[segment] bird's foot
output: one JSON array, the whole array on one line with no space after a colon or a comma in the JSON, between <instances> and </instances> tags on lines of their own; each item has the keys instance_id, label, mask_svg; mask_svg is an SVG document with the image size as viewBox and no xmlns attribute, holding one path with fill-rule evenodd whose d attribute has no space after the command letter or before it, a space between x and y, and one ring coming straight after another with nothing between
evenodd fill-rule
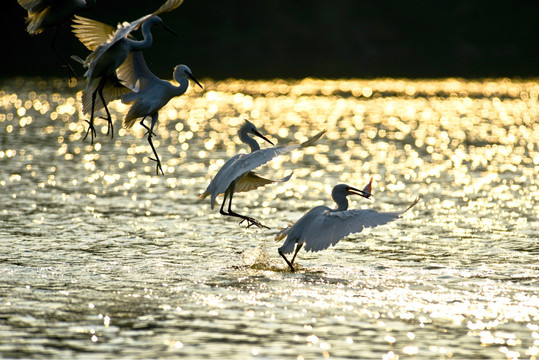
<instances>
[{"instance_id":1,"label":"bird's foot","mask_svg":"<svg viewBox=\"0 0 539 360\"><path fill-rule=\"evenodd\" d=\"M97 135L97 133L94 125L93 122L86 120L85 120L89 125L86 134L83 139L83 141L84 141L90 133L91 137L91 143L93 146L93 141L94 139Z\"/></svg>"},{"instance_id":2,"label":"bird's foot","mask_svg":"<svg viewBox=\"0 0 539 360\"><path fill-rule=\"evenodd\" d=\"M149 159L157 163L156 166L156 174L158 175L160 174L164 176L164 173L161 164L160 160L157 158L158 159L152 158Z\"/></svg>"},{"instance_id":3,"label":"bird's foot","mask_svg":"<svg viewBox=\"0 0 539 360\"><path fill-rule=\"evenodd\" d=\"M247 226L245 227L249 228L254 225L260 228L263 228L270 229L270 228L264 225L257 220L253 218L245 216L246 217L242 217L242 219L239 223L240 225L245 221L247 224Z\"/></svg>"},{"instance_id":4,"label":"bird's foot","mask_svg":"<svg viewBox=\"0 0 539 360\"><path fill-rule=\"evenodd\" d=\"M99 118L107 121L108 122L107 127L107 136L108 136L110 132L110 136L111 134L111 139L113 139L114 130L113 129L113 123L111 118L105 117L99 117Z\"/></svg>"}]
</instances>

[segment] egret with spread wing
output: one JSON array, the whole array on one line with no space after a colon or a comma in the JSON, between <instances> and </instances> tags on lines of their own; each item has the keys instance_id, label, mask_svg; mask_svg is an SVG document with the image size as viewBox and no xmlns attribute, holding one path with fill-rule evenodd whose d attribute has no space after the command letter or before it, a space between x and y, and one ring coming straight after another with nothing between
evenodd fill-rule
<instances>
[{"instance_id":1,"label":"egret with spread wing","mask_svg":"<svg viewBox=\"0 0 539 360\"><path fill-rule=\"evenodd\" d=\"M113 133L112 120L110 113L107 107L108 102L116 99L131 91L122 85L115 71L123 64L131 51L141 51L150 47L153 42L153 38L150 30L152 26L158 25L172 32L157 15L163 12L171 11L180 5L184 0L169 0L156 11L151 14L146 15L130 23L126 22L118 25L116 29L96 21L77 16L74 21L73 31L79 40L93 52L84 60L83 64L86 69L87 85L83 97L90 96L91 100L86 102L87 105L83 107L83 113L90 113L89 127L86 136L90 133L92 141L96 134L94 126L94 113L96 109L96 98L98 94L106 113L108 124L108 131ZM132 36L132 32L140 27L142 28L143 40L137 41Z\"/></svg>"},{"instance_id":2,"label":"egret with spread wing","mask_svg":"<svg viewBox=\"0 0 539 360\"><path fill-rule=\"evenodd\" d=\"M397 219L418 202L419 198L414 201L406 210L394 212L379 212L369 209L360 210L356 209L348 210L347 195L358 195L368 199L371 195L371 191L372 177L369 183L362 191L344 184L336 185L332 191L332 197L337 205L337 209L331 209L326 206L317 206L307 212L294 224L284 229L277 234L276 240L280 240L286 237L285 243L277 250L294 273L293 264L297 254L302 247L307 251L320 251L334 245L341 239L350 234L361 232L364 228L382 225ZM285 255L295 251L292 260L288 260Z\"/></svg>"},{"instance_id":3,"label":"egret with spread wing","mask_svg":"<svg viewBox=\"0 0 539 360\"><path fill-rule=\"evenodd\" d=\"M72 68L56 48L56 42L60 28L72 18L74 14L87 9L95 7L97 1L93 0L18 0L18 2L28 13L26 18L27 24L27 32L31 35L36 35L48 29L55 29L51 46L53 50L62 61L68 70L70 78L77 78Z\"/></svg>"},{"instance_id":4,"label":"egret with spread wing","mask_svg":"<svg viewBox=\"0 0 539 360\"><path fill-rule=\"evenodd\" d=\"M157 122L159 110L167 104L172 98L184 94L188 88L190 79L202 88L202 86L194 76L188 66L184 65L177 65L174 69L173 76L175 81L179 82L179 86L174 85L168 81L162 80L153 74L149 69L144 59L142 52L138 51L130 54L128 58L118 70L118 77L134 91L121 96L122 103L133 104L124 119L123 123L126 128L131 128L139 117L143 119L139 123L147 129L148 141L154 154L157 165L157 173L164 174L162 168L158 155L152 141L153 129ZM147 117L151 117L151 127L145 126L144 121Z\"/></svg>"},{"instance_id":5,"label":"egret with spread wing","mask_svg":"<svg viewBox=\"0 0 539 360\"><path fill-rule=\"evenodd\" d=\"M291 174L280 180L272 180L261 177L252 171L254 169L266 163L275 157L297 149L310 146L323 135L325 131L320 132L308 140L300 144L283 147L274 147L261 149L257 141L248 135L251 134L261 138L273 145L273 143L261 134L252 122L246 121L238 131L239 139L251 148L251 154L238 154L229 159L221 168L211 182L205 191L200 197L205 198L211 194L211 209L213 210L218 194L224 194L224 198L220 210L220 214L228 216L238 217L242 219L241 223L246 220L248 227L255 225L259 227L266 227L254 218L236 213L231 208L232 199L235 192L246 192L274 182L284 182L290 180ZM228 197L228 213L224 209Z\"/></svg>"}]
</instances>

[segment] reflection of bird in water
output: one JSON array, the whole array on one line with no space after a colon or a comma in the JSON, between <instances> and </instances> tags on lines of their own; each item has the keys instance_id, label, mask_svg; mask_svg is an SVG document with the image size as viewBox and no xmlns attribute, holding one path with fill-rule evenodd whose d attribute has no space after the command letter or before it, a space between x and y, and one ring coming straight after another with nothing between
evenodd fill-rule
<instances>
[{"instance_id":1,"label":"reflection of bird in water","mask_svg":"<svg viewBox=\"0 0 539 360\"><path fill-rule=\"evenodd\" d=\"M225 194L220 211L222 215L238 217L242 219L241 223L246 220L248 227L255 225L259 227L266 227L254 218L236 213L231 208L232 199L235 192L246 192L274 182L284 182L289 180L292 174L280 180L272 180L263 178L256 174L252 170L266 163L275 157L289 152L296 149L310 146L323 135L325 131L320 132L308 140L303 143L284 147L275 147L260 149L259 145L255 139L251 138L248 134L252 134L261 138L273 145L273 143L261 134L251 122L245 121L238 131L239 139L250 147L252 153L246 154L238 154L229 159L221 168L215 176L205 191L200 197L204 198L211 195L211 208L213 209L215 204L216 198L219 194ZM224 208L227 198L229 199L228 208L228 212L225 212Z\"/></svg>"},{"instance_id":2,"label":"reflection of bird in water","mask_svg":"<svg viewBox=\"0 0 539 360\"><path fill-rule=\"evenodd\" d=\"M77 13L83 10L95 7L96 0L18 0L18 2L28 13L26 20L27 22L27 32L31 35L39 34L48 29L55 28L51 46L53 50L62 61L66 67L70 78L77 78L72 68L56 48L56 41L61 27L65 24Z\"/></svg>"},{"instance_id":3,"label":"reflection of bird in water","mask_svg":"<svg viewBox=\"0 0 539 360\"><path fill-rule=\"evenodd\" d=\"M339 240L352 233L360 233L364 228L380 226L397 219L418 202L419 198L414 201L406 210L398 212L378 212L370 209L360 210L356 209L348 210L348 203L347 196L352 194L367 198L371 197L371 191L372 177L370 182L362 191L344 184L337 185L333 188L332 197L337 205L337 209L331 209L326 206L317 206L307 212L294 224L284 229L278 233L276 240L280 240L286 237L284 244L277 250L289 266L292 272L294 271L293 263L300 249L304 246L306 251L319 251L336 244ZM296 249L290 262L284 255L291 254Z\"/></svg>"},{"instance_id":4,"label":"reflection of bird in water","mask_svg":"<svg viewBox=\"0 0 539 360\"><path fill-rule=\"evenodd\" d=\"M202 88L202 86L194 76L189 68L185 65L177 65L174 69L173 76L175 81L179 82L179 86L174 85L168 81L162 80L153 74L149 69L144 59L142 52L131 52L131 54L118 71L118 76L133 92L121 96L122 102L127 104L132 103L131 107L124 119L123 125L127 128L131 128L139 117L143 119L139 123L148 130L147 134L149 143L155 156L155 160L157 163L157 173L164 174L161 165L158 155L152 141L153 129L157 122L159 110L163 107L173 98L181 95L185 93L189 85L189 78ZM149 127L144 124L145 117L151 117L151 125Z\"/></svg>"},{"instance_id":5,"label":"reflection of bird in water","mask_svg":"<svg viewBox=\"0 0 539 360\"><path fill-rule=\"evenodd\" d=\"M172 32L157 15L163 12L170 11L178 7L184 0L169 0L154 13L144 16L130 23L126 22L119 24L116 29L103 23L77 16L74 21L73 31L79 40L93 52L82 62L87 69L85 75L87 79L87 85L83 97L91 96L89 101L82 100L87 105L82 108L84 113L90 113L89 127L86 136L90 133L92 140L96 135L94 124L94 113L96 109L96 98L98 94L106 113L109 132L113 132L112 119L107 107L107 103L130 91L121 84L116 74L116 70L123 64L131 51L139 51L149 48L154 41L150 30L152 26L158 25ZM130 34L142 26L143 40L137 41Z\"/></svg>"}]
</instances>

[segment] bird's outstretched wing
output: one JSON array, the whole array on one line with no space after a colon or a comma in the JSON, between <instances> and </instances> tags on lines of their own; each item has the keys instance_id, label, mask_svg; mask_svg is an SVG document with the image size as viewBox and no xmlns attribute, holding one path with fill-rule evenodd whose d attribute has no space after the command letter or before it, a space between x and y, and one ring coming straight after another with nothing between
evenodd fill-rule
<instances>
[{"instance_id":1,"label":"bird's outstretched wing","mask_svg":"<svg viewBox=\"0 0 539 360\"><path fill-rule=\"evenodd\" d=\"M39 12L45 9L51 5L51 1L35 0L18 0L19 5L29 12Z\"/></svg>"},{"instance_id":2,"label":"bird's outstretched wing","mask_svg":"<svg viewBox=\"0 0 539 360\"><path fill-rule=\"evenodd\" d=\"M336 244L339 240L352 233L359 233L365 228L374 227L388 223L397 219L405 212L417 203L420 199L416 199L406 210L394 212L379 212L370 209L360 210L352 210L336 212L327 211L319 214L304 231L304 238L307 240L305 246L305 251L320 251Z\"/></svg>"},{"instance_id":3,"label":"bird's outstretched wing","mask_svg":"<svg viewBox=\"0 0 539 360\"><path fill-rule=\"evenodd\" d=\"M134 51L129 54L127 58L117 70L117 76L125 85L133 91L138 92L139 88L144 88L149 81L160 79L152 73L145 61L142 51Z\"/></svg>"},{"instance_id":4,"label":"bird's outstretched wing","mask_svg":"<svg viewBox=\"0 0 539 360\"><path fill-rule=\"evenodd\" d=\"M314 143L314 141L321 137L325 131L317 134L302 144L297 144L284 147L274 147L257 150L251 153L236 157L235 158L234 162L228 161L218 173L212 182L215 182L217 194L224 193L230 184L240 176L256 168L265 164L277 156L285 154L299 148L305 147L306 142L311 147Z\"/></svg>"},{"instance_id":5,"label":"bird's outstretched wing","mask_svg":"<svg viewBox=\"0 0 539 360\"><path fill-rule=\"evenodd\" d=\"M183 2L185 0L168 0L158 9L154 12L153 11L153 15L158 15L165 12L169 12L175 9L180 6Z\"/></svg>"},{"instance_id":6,"label":"bird's outstretched wing","mask_svg":"<svg viewBox=\"0 0 539 360\"><path fill-rule=\"evenodd\" d=\"M277 182L284 182L288 181L291 177L292 173L281 179L273 180L264 178L255 173L250 171L238 181L235 188L235 192L247 192L266 185Z\"/></svg>"},{"instance_id":7,"label":"bird's outstretched wing","mask_svg":"<svg viewBox=\"0 0 539 360\"><path fill-rule=\"evenodd\" d=\"M295 224L291 227L284 229L278 234L278 239L287 236L287 238L280 250L284 253L289 253L293 251L296 243L301 244L305 243L305 250L314 252L322 250L334 245L341 239L352 233L359 233L365 228L374 227L388 223L397 219L405 212L415 205L419 201L418 197L409 207L403 211L391 212L378 212L374 210L368 209L340 211L336 212L324 207L315 208L306 214Z\"/></svg>"},{"instance_id":8,"label":"bird's outstretched wing","mask_svg":"<svg viewBox=\"0 0 539 360\"><path fill-rule=\"evenodd\" d=\"M98 21L75 15L73 21L72 30L75 35L88 49L92 51L110 39L116 30L113 26L108 25Z\"/></svg>"}]
</instances>

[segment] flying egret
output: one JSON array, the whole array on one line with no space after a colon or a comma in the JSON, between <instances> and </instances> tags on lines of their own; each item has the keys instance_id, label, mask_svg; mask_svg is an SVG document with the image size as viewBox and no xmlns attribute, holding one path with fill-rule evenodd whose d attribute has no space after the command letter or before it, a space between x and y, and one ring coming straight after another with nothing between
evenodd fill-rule
<instances>
[{"instance_id":1,"label":"flying egret","mask_svg":"<svg viewBox=\"0 0 539 360\"><path fill-rule=\"evenodd\" d=\"M274 147L261 149L257 141L247 134L251 134L259 137L273 145L273 143L259 132L254 124L246 120L239 130L238 134L241 141L249 146L251 150L251 154L238 154L229 159L220 169L200 198L205 198L211 194L211 208L213 211L216 199L219 194L224 194L224 198L220 210L220 214L227 216L232 216L241 218L240 225L243 221L247 221L247 227L254 225L267 228L254 218L236 213L231 209L232 199L235 192L246 192L274 182L284 182L289 180L292 174L278 180L272 180L261 177L252 171L254 169L266 163L275 157L300 148L304 148L313 145L326 131L322 131L317 134L303 143L284 147ZM224 208L227 198L229 199L228 208L228 212L225 212Z\"/></svg>"},{"instance_id":2,"label":"flying egret","mask_svg":"<svg viewBox=\"0 0 539 360\"><path fill-rule=\"evenodd\" d=\"M277 250L294 273L293 263L300 249L304 246L306 251L320 251L336 244L339 240L352 233L360 233L364 228L380 226L397 219L405 212L418 203L419 197L405 211L389 212L378 212L371 209L356 209L348 210L347 195L358 195L368 199L372 193L372 177L369 183L362 191L342 183L332 189L332 197L337 206L335 210L325 206L316 206L303 215L296 223L282 230L277 234L276 239L278 241L286 237L284 244ZM290 262L284 254L291 254L296 249Z\"/></svg>"},{"instance_id":3,"label":"flying egret","mask_svg":"<svg viewBox=\"0 0 539 360\"><path fill-rule=\"evenodd\" d=\"M140 123L147 131L148 141L154 154L157 165L156 171L164 175L157 152L152 141L153 129L157 122L159 110L163 107L173 98L181 95L185 93L189 85L189 79L195 82L198 86L202 88L202 86L194 76L188 66L184 65L177 65L174 69L173 76L175 81L179 82L179 86L174 85L168 81L162 80L153 74L148 67L144 59L142 51L132 52L122 66L117 71L119 79L134 91L126 94L120 97L123 103L132 105L124 119L123 124L128 129L132 127L138 118L142 118ZM151 117L151 127L145 126L144 121L147 117Z\"/></svg>"},{"instance_id":4,"label":"flying egret","mask_svg":"<svg viewBox=\"0 0 539 360\"><path fill-rule=\"evenodd\" d=\"M157 15L161 13L170 11L182 4L183 0L169 0L157 10L151 14L146 15L130 23L126 22L119 24L116 29L103 23L78 16L74 18L73 32L86 47L92 51L84 61L83 66L88 69L84 75L87 79L87 85L82 97L91 96L91 102L85 102L92 105L83 108L84 113L90 113L89 127L86 136L90 133L92 141L96 134L94 126L94 113L96 109L96 98L98 94L106 113L108 124L108 132L113 136L112 118L106 104L131 91L120 83L116 71L127 58L130 52L144 50L150 47L153 42L153 38L150 30L152 26L158 25L172 32ZM142 27L143 40L138 41L133 38L131 33L140 27Z\"/></svg>"},{"instance_id":5,"label":"flying egret","mask_svg":"<svg viewBox=\"0 0 539 360\"><path fill-rule=\"evenodd\" d=\"M55 29L51 46L53 50L67 67L70 78L77 78L72 68L56 48L56 42L60 28L65 24L78 12L87 9L95 7L97 0L18 0L18 2L28 13L26 18L27 26L27 32L31 35L36 35L48 29Z\"/></svg>"}]
</instances>

